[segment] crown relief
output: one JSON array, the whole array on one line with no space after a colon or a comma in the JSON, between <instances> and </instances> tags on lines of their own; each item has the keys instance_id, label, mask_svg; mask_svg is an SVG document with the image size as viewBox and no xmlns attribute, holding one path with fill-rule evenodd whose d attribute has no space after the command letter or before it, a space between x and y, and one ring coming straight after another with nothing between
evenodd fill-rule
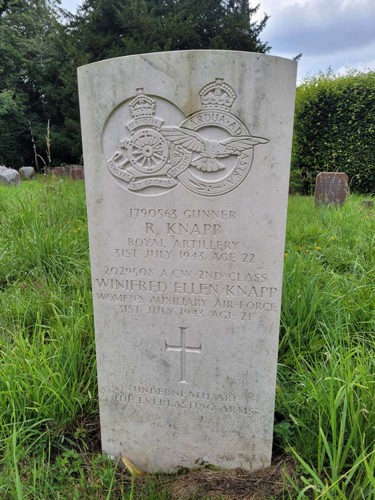
<instances>
[{"instance_id":1,"label":"crown relief","mask_svg":"<svg viewBox=\"0 0 375 500\"><path fill-rule=\"evenodd\" d=\"M201 100L202 104L202 108L207 109L213 109L230 110L231 107L237 96L232 87L228 84L224 82L223 78L216 78L215 81L208 84L203 87L199 93Z\"/></svg>"},{"instance_id":2,"label":"crown relief","mask_svg":"<svg viewBox=\"0 0 375 500\"><path fill-rule=\"evenodd\" d=\"M216 78L214 82L211 82L204 86L199 93L201 100L203 109L217 109L229 111L237 97L236 93L230 85L225 82L223 78ZM138 88L136 97L130 102L129 106L132 116L134 119L142 117L151 117L155 115L156 105L156 101L144 93L144 88Z\"/></svg>"},{"instance_id":3,"label":"crown relief","mask_svg":"<svg viewBox=\"0 0 375 500\"><path fill-rule=\"evenodd\" d=\"M149 96L145 95L143 88L137 89L137 94L135 98L130 102L129 107L133 118L150 117L154 116L156 108L156 101Z\"/></svg>"}]
</instances>

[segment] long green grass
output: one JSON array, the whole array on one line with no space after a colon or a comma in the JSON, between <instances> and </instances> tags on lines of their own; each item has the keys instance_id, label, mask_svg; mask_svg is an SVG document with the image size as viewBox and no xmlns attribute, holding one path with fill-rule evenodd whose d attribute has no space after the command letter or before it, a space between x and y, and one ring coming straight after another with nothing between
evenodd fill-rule
<instances>
[{"instance_id":1,"label":"long green grass","mask_svg":"<svg viewBox=\"0 0 375 500\"><path fill-rule=\"evenodd\" d=\"M280 422L275 428L280 440L299 461L304 486L299 497L310 492L315 498L338 499L350 499L373 498L375 491L374 471L375 467L375 372L374 368L375 324L375 212L361 207L361 198L352 196L342 208L329 207L313 208L311 198L291 198L289 207L286 249L277 396L277 409Z\"/></svg>"},{"instance_id":2,"label":"long green grass","mask_svg":"<svg viewBox=\"0 0 375 500\"><path fill-rule=\"evenodd\" d=\"M134 487L134 480L100 454L98 431L98 411L93 324L85 199L83 183L42 177L15 188L0 186L0 450L0 498L32 499L37 498L129 498L168 499L168 494L156 477ZM374 465L375 421L374 353L375 309L375 210L361 208L362 197L351 196L342 208L314 208L311 197L292 197L289 204L275 422L275 453L285 453L295 458L296 470L293 477L286 478L293 490L285 493L285 498L368 499L375 497Z\"/></svg>"}]
</instances>

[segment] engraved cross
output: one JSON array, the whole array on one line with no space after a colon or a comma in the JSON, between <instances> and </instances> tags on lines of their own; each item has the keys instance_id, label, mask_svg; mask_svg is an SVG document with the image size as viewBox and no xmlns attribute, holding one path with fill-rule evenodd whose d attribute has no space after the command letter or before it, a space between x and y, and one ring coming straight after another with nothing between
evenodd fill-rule
<instances>
[{"instance_id":1,"label":"engraved cross","mask_svg":"<svg viewBox=\"0 0 375 500\"><path fill-rule=\"evenodd\" d=\"M165 350L167 351L180 352L180 380L177 382L186 384L189 383L185 380L186 358L186 353L196 353L201 354L201 345L196 347L186 346L186 341L185 337L186 335L187 327L180 327L180 345L168 345L165 341Z\"/></svg>"}]
</instances>

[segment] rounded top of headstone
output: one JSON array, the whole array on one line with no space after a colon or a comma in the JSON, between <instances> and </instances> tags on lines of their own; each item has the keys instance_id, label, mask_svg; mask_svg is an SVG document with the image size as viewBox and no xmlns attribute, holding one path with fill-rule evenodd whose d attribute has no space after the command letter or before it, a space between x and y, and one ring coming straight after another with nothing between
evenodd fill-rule
<instances>
[{"instance_id":1,"label":"rounded top of headstone","mask_svg":"<svg viewBox=\"0 0 375 500\"><path fill-rule=\"evenodd\" d=\"M348 175L344 172L332 172L324 171L326 172L321 172L317 174L317 180L322 177L332 177L330 178L338 177L345 178L348 183L349 179Z\"/></svg>"}]
</instances>

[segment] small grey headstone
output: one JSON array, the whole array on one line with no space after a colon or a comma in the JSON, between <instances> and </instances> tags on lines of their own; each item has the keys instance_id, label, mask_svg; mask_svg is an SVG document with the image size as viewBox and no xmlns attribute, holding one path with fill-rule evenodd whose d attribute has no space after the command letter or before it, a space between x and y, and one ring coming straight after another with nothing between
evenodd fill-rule
<instances>
[{"instance_id":1,"label":"small grey headstone","mask_svg":"<svg viewBox=\"0 0 375 500\"><path fill-rule=\"evenodd\" d=\"M24 166L19 169L19 172L22 179L26 180L30 180L34 177L35 173L35 169L31 166Z\"/></svg>"},{"instance_id":2,"label":"small grey headstone","mask_svg":"<svg viewBox=\"0 0 375 500\"><path fill-rule=\"evenodd\" d=\"M0 166L0 183L8 185L19 185L21 181L20 175L18 171L14 169L5 167L6 166Z\"/></svg>"},{"instance_id":3,"label":"small grey headstone","mask_svg":"<svg viewBox=\"0 0 375 500\"><path fill-rule=\"evenodd\" d=\"M346 173L342 172L322 172L317 175L314 196L315 205L343 205L345 201L346 197L349 192L349 187L348 185L349 179Z\"/></svg>"}]
</instances>

